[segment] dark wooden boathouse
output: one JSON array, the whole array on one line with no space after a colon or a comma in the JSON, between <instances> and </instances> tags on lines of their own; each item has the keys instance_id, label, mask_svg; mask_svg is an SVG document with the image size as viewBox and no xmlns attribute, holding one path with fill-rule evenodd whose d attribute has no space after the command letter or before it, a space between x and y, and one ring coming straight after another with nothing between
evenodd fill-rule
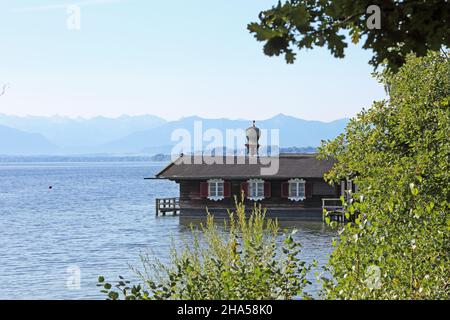
<instances>
[{"instance_id":1,"label":"dark wooden boathouse","mask_svg":"<svg viewBox=\"0 0 450 320\"><path fill-rule=\"evenodd\" d=\"M339 197L345 193L345 183L333 186L324 181L323 175L329 171L334 164L334 160L318 160L315 154L282 154L275 156L258 156L258 149L259 129L254 126L246 130L255 129L255 135L247 134L247 154L240 156L224 156L218 157L195 155L183 155L156 174L156 178L172 180L179 184L179 197L177 201L177 210L182 216L193 217L206 217L206 208L214 215L223 215L234 208L235 197L239 198L244 195L247 208L252 208L255 204L260 204L267 209L267 216L283 219L312 218L322 219L323 208L339 213L343 209ZM263 171L272 165L278 169L268 174Z\"/></svg>"}]
</instances>

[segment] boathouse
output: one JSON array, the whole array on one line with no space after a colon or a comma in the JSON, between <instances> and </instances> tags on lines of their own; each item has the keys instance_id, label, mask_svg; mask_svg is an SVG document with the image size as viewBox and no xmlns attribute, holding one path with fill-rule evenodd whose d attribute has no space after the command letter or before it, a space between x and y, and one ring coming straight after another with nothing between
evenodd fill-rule
<instances>
[{"instance_id":1,"label":"boathouse","mask_svg":"<svg viewBox=\"0 0 450 320\"><path fill-rule=\"evenodd\" d=\"M329 185L323 178L324 174L332 168L334 160L318 160L315 154L280 154L276 156L258 156L260 130L254 125L247 129L246 155L223 156L219 162L217 157L207 157L199 155L182 155L155 175L157 179L169 179L179 184L179 198L169 199L168 206L160 204L167 200L161 199L157 200L157 210L175 206L182 216L193 217L205 217L207 208L214 215L223 215L234 208L235 198L244 195L248 209L256 204L260 204L267 209L267 216L285 219L308 218L322 218L323 208L334 210L341 209L340 196L345 193L345 183L333 186ZM277 161L277 170L269 174L262 170L272 161Z\"/></svg>"}]
</instances>

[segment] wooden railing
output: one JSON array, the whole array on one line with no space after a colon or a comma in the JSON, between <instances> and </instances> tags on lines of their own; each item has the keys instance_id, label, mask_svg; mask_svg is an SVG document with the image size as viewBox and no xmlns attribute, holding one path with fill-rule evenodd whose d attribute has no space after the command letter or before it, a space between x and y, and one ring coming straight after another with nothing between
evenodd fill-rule
<instances>
[{"instance_id":1,"label":"wooden railing","mask_svg":"<svg viewBox=\"0 0 450 320\"><path fill-rule=\"evenodd\" d=\"M345 221L345 218L344 207L340 198L323 198L322 200L323 218L324 221L326 216L330 217L331 220Z\"/></svg>"},{"instance_id":2,"label":"wooden railing","mask_svg":"<svg viewBox=\"0 0 450 320\"><path fill-rule=\"evenodd\" d=\"M171 212L175 215L179 214L180 210L180 203L179 198L157 198L156 201L156 205L155 212L157 217L160 213L164 216L165 216L167 212Z\"/></svg>"}]
</instances>

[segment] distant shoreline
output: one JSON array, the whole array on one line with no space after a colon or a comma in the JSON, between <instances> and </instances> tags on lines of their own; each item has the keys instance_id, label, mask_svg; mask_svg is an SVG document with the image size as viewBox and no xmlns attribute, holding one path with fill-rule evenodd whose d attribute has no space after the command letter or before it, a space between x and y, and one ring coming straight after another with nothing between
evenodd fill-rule
<instances>
[{"instance_id":1,"label":"distant shoreline","mask_svg":"<svg viewBox=\"0 0 450 320\"><path fill-rule=\"evenodd\" d=\"M127 155L125 154L120 155L108 154L91 154L69 155L0 155L0 163L11 163L18 162L16 163L39 162L128 162L159 162L166 163L171 161L171 155L161 153L152 155L132 154ZM316 148L312 147L284 147L280 149L280 153L316 153Z\"/></svg>"},{"instance_id":2,"label":"distant shoreline","mask_svg":"<svg viewBox=\"0 0 450 320\"><path fill-rule=\"evenodd\" d=\"M0 163L21 163L44 162L111 162L166 162L170 160L170 156L165 157L130 155L129 156L99 155L61 156L44 155L40 156L22 156L0 155Z\"/></svg>"}]
</instances>

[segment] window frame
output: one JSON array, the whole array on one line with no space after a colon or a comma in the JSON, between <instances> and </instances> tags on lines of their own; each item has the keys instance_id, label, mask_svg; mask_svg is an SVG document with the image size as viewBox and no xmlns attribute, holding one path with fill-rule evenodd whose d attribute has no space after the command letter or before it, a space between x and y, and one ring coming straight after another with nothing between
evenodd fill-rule
<instances>
[{"instance_id":1,"label":"window frame","mask_svg":"<svg viewBox=\"0 0 450 320\"><path fill-rule=\"evenodd\" d=\"M248 193L247 197L249 200L258 201L263 200L265 197L265 181L262 179L249 179L247 182L247 193Z\"/></svg>"},{"instance_id":2,"label":"window frame","mask_svg":"<svg viewBox=\"0 0 450 320\"><path fill-rule=\"evenodd\" d=\"M288 182L288 199L294 201L302 201L306 199L306 182L304 179L296 178L294 179L290 179ZM294 185L295 187L295 195L292 191ZM304 192L301 192L301 188L302 190Z\"/></svg>"},{"instance_id":3,"label":"window frame","mask_svg":"<svg viewBox=\"0 0 450 320\"><path fill-rule=\"evenodd\" d=\"M208 199L211 200L217 201L222 200L225 198L225 181L222 179L210 179L207 181L208 187ZM221 192L219 192L220 190L221 188ZM214 192L211 191L214 190Z\"/></svg>"}]
</instances>

